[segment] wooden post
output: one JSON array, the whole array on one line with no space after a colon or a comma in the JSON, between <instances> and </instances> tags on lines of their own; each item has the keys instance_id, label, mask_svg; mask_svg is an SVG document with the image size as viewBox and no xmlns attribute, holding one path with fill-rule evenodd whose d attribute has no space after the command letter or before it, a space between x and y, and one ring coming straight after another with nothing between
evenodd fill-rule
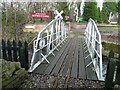
<instances>
[{"instance_id":1,"label":"wooden post","mask_svg":"<svg viewBox=\"0 0 120 90\"><path fill-rule=\"evenodd\" d=\"M11 43L8 39L7 43L7 47L8 55L8 59L6 60L12 61L12 56L11 47Z\"/></svg>"},{"instance_id":2,"label":"wooden post","mask_svg":"<svg viewBox=\"0 0 120 90\"><path fill-rule=\"evenodd\" d=\"M3 59L7 60L6 47L6 43L2 38L2 53Z\"/></svg>"},{"instance_id":3,"label":"wooden post","mask_svg":"<svg viewBox=\"0 0 120 90\"><path fill-rule=\"evenodd\" d=\"M25 68L27 71L29 67L28 66L28 45L26 41L25 41L24 45L21 49L20 47L20 56L21 58L20 59L21 67Z\"/></svg>"},{"instance_id":4,"label":"wooden post","mask_svg":"<svg viewBox=\"0 0 120 90\"><path fill-rule=\"evenodd\" d=\"M114 58L114 51L112 50L110 50L108 58Z\"/></svg>"},{"instance_id":5,"label":"wooden post","mask_svg":"<svg viewBox=\"0 0 120 90\"><path fill-rule=\"evenodd\" d=\"M18 51L19 61L20 63L21 58L20 53L20 49L22 46L22 44L20 40L18 42Z\"/></svg>"},{"instance_id":6,"label":"wooden post","mask_svg":"<svg viewBox=\"0 0 120 90\"><path fill-rule=\"evenodd\" d=\"M66 22L68 25L68 31L72 30L71 29L71 25L70 22Z\"/></svg>"},{"instance_id":7,"label":"wooden post","mask_svg":"<svg viewBox=\"0 0 120 90\"><path fill-rule=\"evenodd\" d=\"M116 60L112 58L109 60L109 62L107 68L107 72L105 80L105 90L109 90L108 89L113 87L113 81L115 68L116 64Z\"/></svg>"},{"instance_id":8,"label":"wooden post","mask_svg":"<svg viewBox=\"0 0 120 90\"><path fill-rule=\"evenodd\" d=\"M116 76L115 83L120 85L120 57L119 60L117 62L117 71Z\"/></svg>"},{"instance_id":9,"label":"wooden post","mask_svg":"<svg viewBox=\"0 0 120 90\"><path fill-rule=\"evenodd\" d=\"M17 58L17 45L14 39L13 41L13 59L14 61L18 61Z\"/></svg>"}]
</instances>

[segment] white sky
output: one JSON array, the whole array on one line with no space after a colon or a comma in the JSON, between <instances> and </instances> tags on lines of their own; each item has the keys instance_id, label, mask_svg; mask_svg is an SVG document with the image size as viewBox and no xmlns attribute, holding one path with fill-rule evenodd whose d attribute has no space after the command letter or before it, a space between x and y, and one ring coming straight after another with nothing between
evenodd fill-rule
<instances>
[{"instance_id":1,"label":"white sky","mask_svg":"<svg viewBox=\"0 0 120 90\"><path fill-rule=\"evenodd\" d=\"M98 5L98 8L99 6L101 11L102 9L103 1L105 0L96 0Z\"/></svg>"}]
</instances>

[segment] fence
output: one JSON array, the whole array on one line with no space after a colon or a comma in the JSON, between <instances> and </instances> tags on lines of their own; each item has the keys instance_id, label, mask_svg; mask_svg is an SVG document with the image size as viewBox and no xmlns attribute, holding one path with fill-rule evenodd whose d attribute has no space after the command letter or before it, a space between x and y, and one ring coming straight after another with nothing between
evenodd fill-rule
<instances>
[{"instance_id":1,"label":"fence","mask_svg":"<svg viewBox=\"0 0 120 90\"><path fill-rule=\"evenodd\" d=\"M102 71L102 50L101 37L100 33L94 21L95 20L93 20L90 18L88 23L87 26L85 33L85 40L87 44L88 49L90 54L88 55L90 56L92 60L86 67L87 69L89 66L89 65L93 64L94 68L94 69L96 72L97 76L99 80L103 80Z\"/></svg>"},{"instance_id":2,"label":"fence","mask_svg":"<svg viewBox=\"0 0 120 90\"><path fill-rule=\"evenodd\" d=\"M9 61L13 61L18 62L18 60L21 64L21 67L26 69L27 71L28 67L28 45L26 41L25 40L24 44L20 41L17 43L14 39L11 43L9 40L7 42L3 40L2 41L2 58Z\"/></svg>"},{"instance_id":3,"label":"fence","mask_svg":"<svg viewBox=\"0 0 120 90\"><path fill-rule=\"evenodd\" d=\"M37 38L34 42L34 51L33 56L31 61L31 65L29 71L30 72L32 72L39 65L45 60L47 61L48 64L49 62L47 59L47 58L51 53L54 57L55 56L53 52L56 48L57 51L58 49L57 47L61 45L65 40L67 38L66 33L66 27L64 21L61 19L63 19L61 15L64 12L62 11L59 13L57 12L58 15L55 18L55 19L50 22L43 30L39 32Z\"/></svg>"}]
</instances>

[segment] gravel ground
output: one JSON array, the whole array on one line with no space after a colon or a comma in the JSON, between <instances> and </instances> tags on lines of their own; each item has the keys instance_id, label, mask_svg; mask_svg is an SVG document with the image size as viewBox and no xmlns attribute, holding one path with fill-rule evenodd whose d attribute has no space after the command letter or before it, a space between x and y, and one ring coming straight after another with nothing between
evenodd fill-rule
<instances>
[{"instance_id":1,"label":"gravel ground","mask_svg":"<svg viewBox=\"0 0 120 90\"><path fill-rule=\"evenodd\" d=\"M79 79L65 77L57 76L44 75L32 74L28 76L28 80L27 78L22 85L21 84L20 88L72 88L70 89L75 88L96 88L103 89L104 85L104 82L96 81L87 80Z\"/></svg>"}]
</instances>

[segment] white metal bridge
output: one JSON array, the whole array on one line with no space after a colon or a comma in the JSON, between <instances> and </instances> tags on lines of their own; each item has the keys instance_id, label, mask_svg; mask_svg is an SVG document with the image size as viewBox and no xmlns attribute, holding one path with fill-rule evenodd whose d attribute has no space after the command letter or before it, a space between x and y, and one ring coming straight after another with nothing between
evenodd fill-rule
<instances>
[{"instance_id":1,"label":"white metal bridge","mask_svg":"<svg viewBox=\"0 0 120 90\"><path fill-rule=\"evenodd\" d=\"M50 22L43 30L39 32L36 40L34 40L34 50L31 62L31 65L29 69L29 72L47 74L68 76L76 78L89 79L96 80L105 80L103 79L102 68L102 51L101 36L99 31L93 19L90 18L85 31L84 36L85 37L81 37L79 33L73 31L72 34L68 33L68 31L61 15L63 12L64 11L59 12L61 13L57 12L58 15L55 18L55 19ZM48 58L52 57L54 58L50 59ZM43 68L41 68L41 65L43 65ZM57 51L57 54L54 52ZM43 63L43 62L47 62L48 63Z\"/></svg>"}]
</instances>

